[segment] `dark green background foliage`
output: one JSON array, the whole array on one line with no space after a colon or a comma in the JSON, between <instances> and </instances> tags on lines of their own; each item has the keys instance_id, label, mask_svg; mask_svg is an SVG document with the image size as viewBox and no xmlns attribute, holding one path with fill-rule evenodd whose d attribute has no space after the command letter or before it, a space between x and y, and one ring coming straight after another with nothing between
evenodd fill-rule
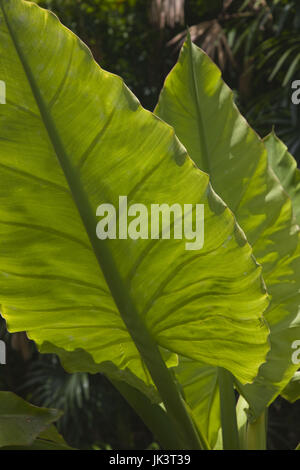
<instances>
[{"instance_id":1,"label":"dark green background foliage","mask_svg":"<svg viewBox=\"0 0 300 470\"><path fill-rule=\"evenodd\" d=\"M284 140L292 154L300 161L299 107L291 104L291 81L300 78L300 5L297 1L212 0L208 1L194 0L181 1L182 9L179 23L169 17L159 22L160 12L155 8L156 0L44 0L36 2L41 6L53 10L65 25L77 34L91 49L96 60L103 68L120 75L146 108L153 110L165 78L177 60L179 50L184 38L187 24L191 27L191 39L205 50L221 68L225 80L234 91L236 102L242 112L262 137L275 126L276 133ZM0 365L0 389L13 391L35 404L63 409L65 413L58 423L58 428L70 445L81 448L141 449L156 445L150 433L120 395L102 375L66 374L55 355L40 355L33 344L22 334L7 334L3 320L0 321L0 335L7 343L7 366ZM292 405L279 397L269 410L269 437L268 448L273 449L294 449L299 440L300 430L300 406L299 401Z\"/></svg>"}]
</instances>

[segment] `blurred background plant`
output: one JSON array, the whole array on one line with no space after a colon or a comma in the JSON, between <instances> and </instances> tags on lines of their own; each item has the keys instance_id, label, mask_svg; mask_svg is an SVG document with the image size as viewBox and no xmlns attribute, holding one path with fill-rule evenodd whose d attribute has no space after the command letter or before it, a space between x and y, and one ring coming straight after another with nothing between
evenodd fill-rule
<instances>
[{"instance_id":1,"label":"blurred background plant","mask_svg":"<svg viewBox=\"0 0 300 470\"><path fill-rule=\"evenodd\" d=\"M300 77L300 2L295 0L154 0L39 0L35 2L55 12L64 24L76 33L90 47L97 62L104 68L123 77L126 83L147 109L154 110L165 77L176 62L180 48L185 38L188 24L192 40L197 44L218 64L225 80L233 90L237 105L255 130L263 137L274 127L277 134L288 146L291 152L300 163L300 108L291 102L291 83ZM143 449L158 447L152 436L122 397L102 375L66 374L55 355L40 355L24 333L8 334L4 322L0 318L0 337L7 342L7 365L0 365L0 389L14 391L37 405L51 406L63 409L65 413L58 423L58 428L70 445L81 448ZM269 434L268 449L293 449L298 444L300 433L300 400L292 404L279 397L269 409Z\"/></svg>"}]
</instances>

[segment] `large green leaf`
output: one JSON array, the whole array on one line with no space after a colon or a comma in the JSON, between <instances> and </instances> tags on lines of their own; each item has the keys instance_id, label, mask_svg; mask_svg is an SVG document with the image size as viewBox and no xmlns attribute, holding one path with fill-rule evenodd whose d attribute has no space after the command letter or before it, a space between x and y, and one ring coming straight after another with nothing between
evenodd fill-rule
<instances>
[{"instance_id":1,"label":"large green leaf","mask_svg":"<svg viewBox=\"0 0 300 470\"><path fill-rule=\"evenodd\" d=\"M292 200L294 214L296 218L298 225L300 225L300 171L297 167L297 163L293 156L289 153L286 145L272 132L271 134L267 136L264 140L267 149L269 162L276 175L279 179L282 185Z\"/></svg>"},{"instance_id":2,"label":"large green leaf","mask_svg":"<svg viewBox=\"0 0 300 470\"><path fill-rule=\"evenodd\" d=\"M0 256L1 268L0 291L3 312L12 331L26 329L38 344L48 341L69 351L81 347L91 354L98 363L108 359L121 368L127 367L140 376L145 376L135 344L144 351L150 340L143 337L144 331L150 332L154 343L188 357L228 367L243 381L252 379L267 350L266 341L267 330L261 320L261 313L266 305L266 295L261 285L260 268L253 259L250 246L237 226L231 213L211 189L207 175L196 169L170 128L141 107L120 78L104 71L93 61L89 51L75 35L61 25L54 15L22 0L1 1L1 76L7 84L7 105L1 107L1 249ZM205 205L205 243L201 251L185 250L185 240L137 239L99 240L96 235L96 209L100 203L113 203L117 208L119 195L128 195L128 203L141 202L149 207L151 203L201 203Z\"/></svg>"},{"instance_id":3,"label":"large green leaf","mask_svg":"<svg viewBox=\"0 0 300 470\"><path fill-rule=\"evenodd\" d=\"M11 446L27 446L32 445L35 440L42 432L46 432L46 429L61 416L62 412L54 409L41 408L31 405L16 395L10 392L0 392L0 447Z\"/></svg>"},{"instance_id":4,"label":"large green leaf","mask_svg":"<svg viewBox=\"0 0 300 470\"><path fill-rule=\"evenodd\" d=\"M284 188L292 200L294 215L299 226L300 224L300 172L297 167L297 163L293 156L289 152L287 147L276 135L273 130L264 140L267 149L269 162L276 175L279 179ZM300 398L300 373L296 371L293 377L283 390L281 394L284 398L292 402L293 402Z\"/></svg>"},{"instance_id":5,"label":"large green leaf","mask_svg":"<svg viewBox=\"0 0 300 470\"><path fill-rule=\"evenodd\" d=\"M268 350L267 339L268 330L260 316L268 303L261 277L261 269L254 260L251 249L230 211L210 187L208 176L197 169L170 127L142 108L120 78L101 69L94 61L87 47L73 34L61 25L54 15L22 0L0 0L0 78L6 82L7 104L0 107L0 176L1 180L0 235L0 303L10 331L27 330L30 337L39 345L52 344L67 351L86 350L83 362L86 370L95 372L95 363L112 362L117 368L130 370L141 380L150 383L149 371L166 399L172 395L172 385L161 357L162 349L197 360L227 368L244 383L253 379ZM205 243L201 251L185 250L186 239L97 239L97 206L106 202L118 207L119 196L128 196L128 204L143 203L150 210L150 204L204 204ZM73 371L82 368L80 353Z\"/></svg>"},{"instance_id":6,"label":"large green leaf","mask_svg":"<svg viewBox=\"0 0 300 470\"><path fill-rule=\"evenodd\" d=\"M243 393L251 403L252 409L257 416L262 412L264 407L274 399L289 380L295 371L295 366L291 361L291 343L300 336L299 312L300 294L299 290L300 278L300 249L298 227L293 223L291 201L268 166L265 147L255 132L251 129L234 104L232 92L221 79L221 72L203 51L198 48L188 39L184 45L177 64L166 79L155 113L169 124L173 126L177 135L199 168L209 173L214 188L232 210L252 246L255 257L263 265L263 276L272 299L271 304L265 315L271 329L271 349L267 357L267 361L261 368L254 384L250 384L243 388Z\"/></svg>"}]
</instances>

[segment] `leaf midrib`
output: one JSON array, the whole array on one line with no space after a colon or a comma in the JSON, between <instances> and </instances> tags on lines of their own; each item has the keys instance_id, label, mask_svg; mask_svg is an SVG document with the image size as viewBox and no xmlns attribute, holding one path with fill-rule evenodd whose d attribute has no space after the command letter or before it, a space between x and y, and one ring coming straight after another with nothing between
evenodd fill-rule
<instances>
[{"instance_id":1,"label":"leaf midrib","mask_svg":"<svg viewBox=\"0 0 300 470\"><path fill-rule=\"evenodd\" d=\"M211 171L209 160L208 151L205 133L205 129L201 112L200 107L200 102L198 88L195 71L194 62L192 58L192 49L193 45L189 33L188 36L188 49L189 47L188 56L192 73L192 84L195 97L196 107L197 121L198 134L200 153L202 149L202 161L201 170L207 173L211 176Z\"/></svg>"}]
</instances>

